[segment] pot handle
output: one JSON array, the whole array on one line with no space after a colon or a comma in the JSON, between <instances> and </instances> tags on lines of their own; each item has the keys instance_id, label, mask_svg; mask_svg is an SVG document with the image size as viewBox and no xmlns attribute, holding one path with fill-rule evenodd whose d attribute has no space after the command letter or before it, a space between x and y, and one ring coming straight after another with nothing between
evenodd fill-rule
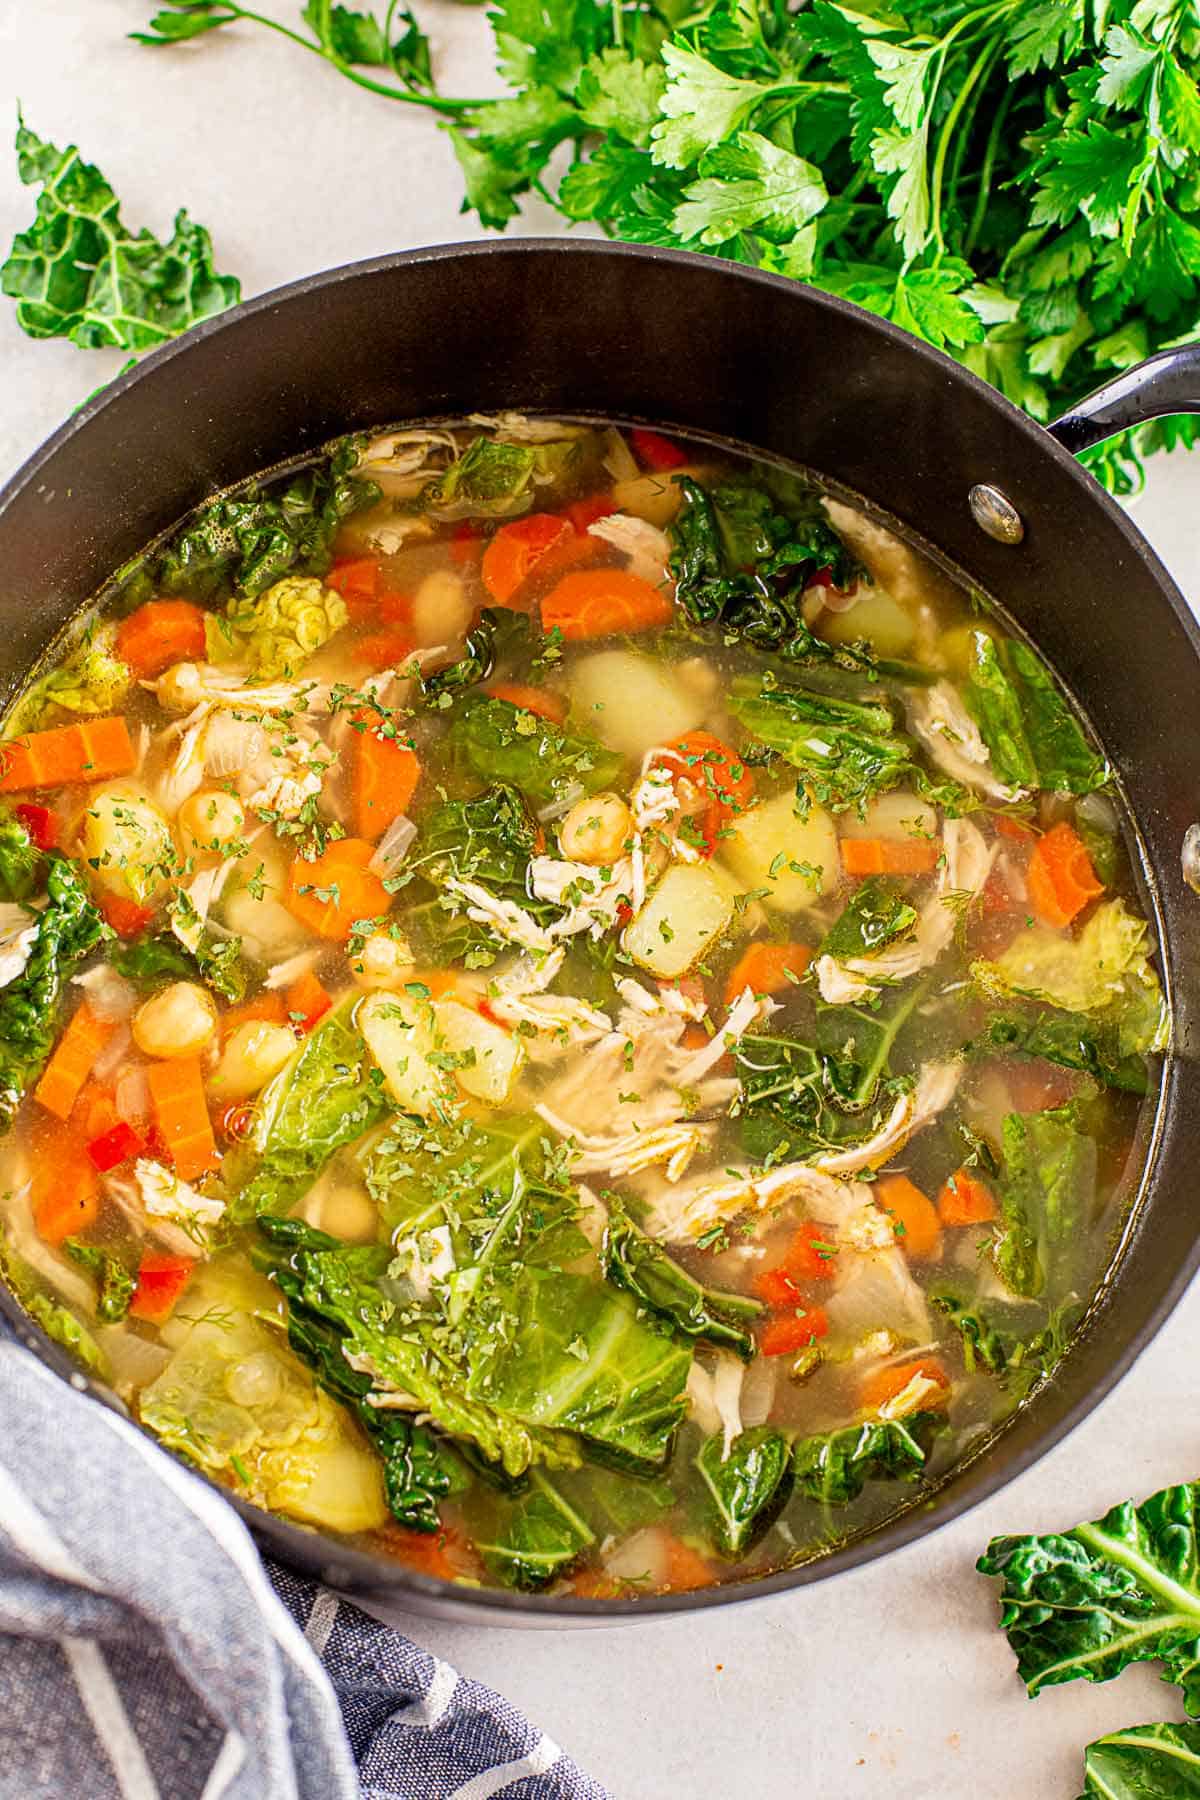
<instances>
[{"instance_id":1,"label":"pot handle","mask_svg":"<svg viewBox=\"0 0 1200 1800\"><path fill-rule=\"evenodd\" d=\"M1171 414L1200 412L1200 344L1194 343L1162 351L1116 376L1079 402L1076 407L1048 425L1047 430L1069 451L1077 454L1128 427Z\"/></svg>"}]
</instances>

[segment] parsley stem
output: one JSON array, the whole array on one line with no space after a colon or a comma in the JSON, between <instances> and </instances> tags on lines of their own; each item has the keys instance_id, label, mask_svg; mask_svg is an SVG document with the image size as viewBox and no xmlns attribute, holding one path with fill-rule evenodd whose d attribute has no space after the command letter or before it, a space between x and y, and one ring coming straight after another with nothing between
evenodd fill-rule
<instances>
[{"instance_id":1,"label":"parsley stem","mask_svg":"<svg viewBox=\"0 0 1200 1800\"><path fill-rule=\"evenodd\" d=\"M991 194L992 178L996 160L1002 141L1004 128L1015 90L1011 84L1006 84L991 125L979 174L979 186L964 245L964 254L969 257L973 252L984 222Z\"/></svg>"},{"instance_id":2,"label":"parsley stem","mask_svg":"<svg viewBox=\"0 0 1200 1800\"><path fill-rule=\"evenodd\" d=\"M957 95L944 121L938 137L931 180L931 202L930 235L939 251L944 247L941 228L943 188L946 161L953 136L973 90L983 75L989 71L1002 47L999 41L989 40L974 61L962 82Z\"/></svg>"},{"instance_id":3,"label":"parsley stem","mask_svg":"<svg viewBox=\"0 0 1200 1800\"><path fill-rule=\"evenodd\" d=\"M452 99L416 93L406 88L384 84L365 75L331 51L270 17L232 4L231 9L238 17L264 26L324 60L358 86L384 97L438 112L457 115L472 110L478 103L463 99Z\"/></svg>"}]
</instances>

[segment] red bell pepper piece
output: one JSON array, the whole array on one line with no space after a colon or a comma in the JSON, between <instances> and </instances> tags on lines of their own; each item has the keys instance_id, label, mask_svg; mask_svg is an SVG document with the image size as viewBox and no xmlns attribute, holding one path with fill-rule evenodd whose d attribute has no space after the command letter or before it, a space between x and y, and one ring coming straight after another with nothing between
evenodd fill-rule
<instances>
[{"instance_id":1,"label":"red bell pepper piece","mask_svg":"<svg viewBox=\"0 0 1200 1800\"><path fill-rule=\"evenodd\" d=\"M144 1155L146 1147L142 1138L126 1121L120 1121L112 1128L90 1142L87 1146L87 1154L98 1171L107 1172L122 1163Z\"/></svg>"},{"instance_id":2,"label":"red bell pepper piece","mask_svg":"<svg viewBox=\"0 0 1200 1800\"><path fill-rule=\"evenodd\" d=\"M584 534L592 524L605 517L610 516L619 510L610 492L602 492L580 498L564 507L564 516L569 520L577 534Z\"/></svg>"},{"instance_id":3,"label":"red bell pepper piece","mask_svg":"<svg viewBox=\"0 0 1200 1800\"><path fill-rule=\"evenodd\" d=\"M193 1259L148 1250L143 1252L138 1273L138 1280L129 1308L130 1315L158 1324L163 1322L170 1316L190 1277L195 1265Z\"/></svg>"},{"instance_id":4,"label":"red bell pepper piece","mask_svg":"<svg viewBox=\"0 0 1200 1800\"><path fill-rule=\"evenodd\" d=\"M630 434L633 451L641 465L652 472L664 472L684 466L689 460L688 453L667 438L653 431L643 428L633 428Z\"/></svg>"},{"instance_id":5,"label":"red bell pepper piece","mask_svg":"<svg viewBox=\"0 0 1200 1800\"><path fill-rule=\"evenodd\" d=\"M763 1356L771 1356L797 1353L828 1333L828 1318L821 1307L810 1307L791 1315L786 1314L769 1320L759 1337L759 1346Z\"/></svg>"},{"instance_id":6,"label":"red bell pepper piece","mask_svg":"<svg viewBox=\"0 0 1200 1800\"><path fill-rule=\"evenodd\" d=\"M108 894L99 901L99 908L106 922L120 937L127 939L135 937L148 927L154 916L153 909L144 907L125 897Z\"/></svg>"},{"instance_id":7,"label":"red bell pepper piece","mask_svg":"<svg viewBox=\"0 0 1200 1800\"><path fill-rule=\"evenodd\" d=\"M32 803L20 803L13 810L36 848L42 851L49 851L57 846L57 823L51 809L43 805Z\"/></svg>"}]
</instances>

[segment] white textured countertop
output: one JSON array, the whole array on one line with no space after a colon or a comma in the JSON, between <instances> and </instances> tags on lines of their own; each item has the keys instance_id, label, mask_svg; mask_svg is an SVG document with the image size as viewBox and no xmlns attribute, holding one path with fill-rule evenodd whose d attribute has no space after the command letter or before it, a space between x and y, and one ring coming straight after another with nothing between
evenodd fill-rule
<instances>
[{"instance_id":1,"label":"white textured countertop","mask_svg":"<svg viewBox=\"0 0 1200 1800\"><path fill-rule=\"evenodd\" d=\"M575 1634L454 1627L396 1613L390 1616L424 1646L507 1694L623 1800L720 1800L739 1792L761 1799L1068 1800L1079 1792L1082 1746L1104 1729L1182 1715L1177 1693L1138 1669L1099 1689L1076 1683L1027 1702L995 1623L994 1591L971 1567L991 1533L1063 1527L1196 1471L1200 1378L1200 1296L1194 1291L1114 1395L1037 1467L971 1515L887 1561L800 1593L688 1619ZM213 231L219 269L240 274L247 296L318 268L415 245L479 234L457 213L462 188L449 146L429 121L350 87L317 61L260 30L220 33L182 52L150 53L124 40L154 10L149 0L64 0L20 8L11 0L0 8L0 120L14 123L18 96L30 126L59 144L75 140L121 193L127 224L164 233L181 204ZM123 359L25 339L0 300L0 481ZM1177 458L1157 466L1137 517L1191 597L1200 596L1200 541L1194 528L1200 467ZM483 93L495 83L482 12L418 0L448 92ZM0 247L27 224L33 208L9 154L0 152ZM554 228L547 216L530 215L523 230Z\"/></svg>"}]
</instances>

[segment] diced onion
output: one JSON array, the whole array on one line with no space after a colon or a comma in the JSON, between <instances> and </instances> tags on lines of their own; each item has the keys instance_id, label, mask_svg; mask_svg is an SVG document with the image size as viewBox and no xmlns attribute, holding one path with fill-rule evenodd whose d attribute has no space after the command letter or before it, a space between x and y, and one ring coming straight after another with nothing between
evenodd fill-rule
<instances>
[{"instance_id":1,"label":"diced onion","mask_svg":"<svg viewBox=\"0 0 1200 1800\"><path fill-rule=\"evenodd\" d=\"M417 834L417 827L406 815L400 814L389 826L382 836L368 865L369 870L386 880L396 873L403 863Z\"/></svg>"},{"instance_id":2,"label":"diced onion","mask_svg":"<svg viewBox=\"0 0 1200 1800\"><path fill-rule=\"evenodd\" d=\"M96 1080L104 1082L114 1075L128 1057L131 1043L131 1033L128 1025L121 1025L113 1034L94 1063L92 1072Z\"/></svg>"},{"instance_id":3,"label":"diced onion","mask_svg":"<svg viewBox=\"0 0 1200 1800\"><path fill-rule=\"evenodd\" d=\"M116 1083L114 1102L118 1116L126 1123L137 1127L150 1117L150 1095L145 1070L141 1067L130 1067L123 1070Z\"/></svg>"},{"instance_id":4,"label":"diced onion","mask_svg":"<svg viewBox=\"0 0 1200 1800\"><path fill-rule=\"evenodd\" d=\"M603 1556L602 1561L606 1573L619 1580L647 1584L651 1589L664 1586L668 1579L667 1539L659 1529L652 1527L637 1531L616 1545Z\"/></svg>"},{"instance_id":5,"label":"diced onion","mask_svg":"<svg viewBox=\"0 0 1200 1800\"><path fill-rule=\"evenodd\" d=\"M254 721L236 718L226 711L216 711L209 720L204 733L204 763L206 775L218 778L226 777L252 765L269 749L266 732Z\"/></svg>"},{"instance_id":6,"label":"diced onion","mask_svg":"<svg viewBox=\"0 0 1200 1800\"><path fill-rule=\"evenodd\" d=\"M629 481L638 477L641 472L631 449L622 434L612 427L603 432L603 465L615 482Z\"/></svg>"},{"instance_id":7,"label":"diced onion","mask_svg":"<svg viewBox=\"0 0 1200 1800\"><path fill-rule=\"evenodd\" d=\"M773 1403L780 1359L760 1356L755 1357L749 1366L742 1382L740 1403L741 1421L744 1429L750 1429L764 1424L770 1416Z\"/></svg>"}]
</instances>

